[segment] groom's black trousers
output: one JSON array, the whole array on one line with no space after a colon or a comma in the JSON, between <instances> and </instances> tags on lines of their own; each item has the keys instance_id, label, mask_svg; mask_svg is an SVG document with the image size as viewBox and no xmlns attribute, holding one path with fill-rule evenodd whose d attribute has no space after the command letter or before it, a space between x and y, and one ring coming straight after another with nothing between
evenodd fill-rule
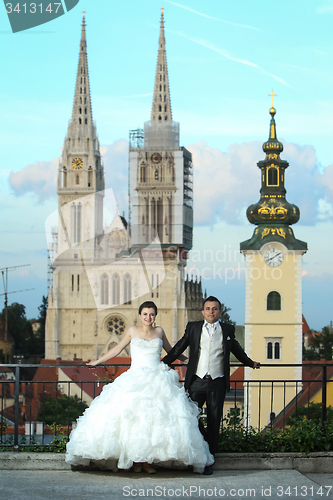
<instances>
[{"instance_id":1,"label":"groom's black trousers","mask_svg":"<svg viewBox=\"0 0 333 500\"><path fill-rule=\"evenodd\" d=\"M225 377L219 377L213 380L209 375L202 379L194 374L188 392L192 400L197 402L201 409L206 401L207 413L207 431L205 430L200 418L199 423L199 428L209 446L210 452L214 455L216 454L219 438L220 423L223 411L223 406L226 390Z\"/></svg>"}]
</instances>

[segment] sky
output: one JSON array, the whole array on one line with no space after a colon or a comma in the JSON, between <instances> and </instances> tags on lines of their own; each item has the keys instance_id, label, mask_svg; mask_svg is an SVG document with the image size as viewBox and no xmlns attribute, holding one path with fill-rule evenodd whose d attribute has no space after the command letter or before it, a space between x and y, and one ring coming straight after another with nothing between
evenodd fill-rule
<instances>
[{"instance_id":1,"label":"sky","mask_svg":"<svg viewBox=\"0 0 333 500\"><path fill-rule=\"evenodd\" d=\"M194 179L194 242L187 268L190 276L198 276L208 294L217 295L225 305L231 308L230 315L239 325L244 323L245 286L243 257L239 251L239 243L250 238L255 227L246 220L246 208L259 200L260 172L255 163L265 158L261 148L268 137L271 100L270 93L274 90L278 139L285 145L281 158L290 162L285 179L287 200L300 208L301 219L293 228L296 238L308 242L308 251L303 257L303 313L310 327L318 331L332 320L332 288L333 152L332 147L333 117L333 39L332 35L333 0L281 0L277 3L260 0L231 2L224 0L182 0L178 2L163 0L167 55L173 119L180 123L180 141L193 155ZM4 7L0 6L1 79L0 84L0 214L0 268L14 267L8 274L8 291L32 290L8 295L9 303L17 301L25 305L29 319L38 316L38 308L47 292L47 244L45 236L45 220L57 207L56 183L58 162L72 109L81 30L82 10L86 11L86 29L92 106L105 165L106 188L113 188L121 212L128 214L127 190L128 182L128 138L130 129L141 128L150 116L157 55L161 1L80 0L75 8L52 22L13 34Z\"/></svg>"}]
</instances>

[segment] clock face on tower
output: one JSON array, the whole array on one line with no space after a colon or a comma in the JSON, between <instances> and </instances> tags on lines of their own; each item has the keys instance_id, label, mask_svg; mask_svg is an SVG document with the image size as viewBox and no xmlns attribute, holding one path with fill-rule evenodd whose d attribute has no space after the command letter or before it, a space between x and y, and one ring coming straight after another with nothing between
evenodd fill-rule
<instances>
[{"instance_id":1,"label":"clock face on tower","mask_svg":"<svg viewBox=\"0 0 333 500\"><path fill-rule=\"evenodd\" d=\"M72 167L75 169L81 169L83 165L83 161L82 159L77 157L72 160Z\"/></svg>"},{"instance_id":2,"label":"clock face on tower","mask_svg":"<svg viewBox=\"0 0 333 500\"><path fill-rule=\"evenodd\" d=\"M273 247L271 247L265 252L264 257L266 264L272 267L278 267L283 261L284 257L283 253L280 249Z\"/></svg>"},{"instance_id":3,"label":"clock face on tower","mask_svg":"<svg viewBox=\"0 0 333 500\"><path fill-rule=\"evenodd\" d=\"M153 153L151 157L152 162L156 164L161 162L162 158L162 156L158 153Z\"/></svg>"}]
</instances>

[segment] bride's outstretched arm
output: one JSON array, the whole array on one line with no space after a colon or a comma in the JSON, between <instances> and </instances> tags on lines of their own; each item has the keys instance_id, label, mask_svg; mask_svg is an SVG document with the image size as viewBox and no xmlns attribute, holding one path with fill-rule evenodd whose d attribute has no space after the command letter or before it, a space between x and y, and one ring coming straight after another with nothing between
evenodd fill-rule
<instances>
[{"instance_id":1,"label":"bride's outstretched arm","mask_svg":"<svg viewBox=\"0 0 333 500\"><path fill-rule=\"evenodd\" d=\"M92 367L104 362L116 356L130 343L132 337L131 334L131 326L126 333L121 341L116 346L111 349L97 360L88 362L87 365Z\"/></svg>"},{"instance_id":2,"label":"bride's outstretched arm","mask_svg":"<svg viewBox=\"0 0 333 500\"><path fill-rule=\"evenodd\" d=\"M163 342L163 347L166 352L169 353L172 348L172 347L169 342L163 329L162 330L163 334L162 338ZM181 354L178 358L179 360L184 362L188 360L188 359L185 355Z\"/></svg>"}]
</instances>

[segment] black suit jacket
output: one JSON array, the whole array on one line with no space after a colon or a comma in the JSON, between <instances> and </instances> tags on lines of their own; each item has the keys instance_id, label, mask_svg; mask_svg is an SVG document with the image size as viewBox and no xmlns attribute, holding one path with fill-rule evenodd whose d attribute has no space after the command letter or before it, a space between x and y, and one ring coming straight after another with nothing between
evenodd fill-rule
<instances>
[{"instance_id":1,"label":"black suit jacket","mask_svg":"<svg viewBox=\"0 0 333 500\"><path fill-rule=\"evenodd\" d=\"M171 350L162 360L165 363L169 365L177 359L181 353L183 353L188 346L189 348L189 360L187 366L187 371L185 379L185 389L188 390L193 376L195 374L198 362L199 352L201 333L204 322L203 320L201 321L189 322L186 327L184 335L175 345ZM243 349L235 338L235 327L232 325L220 322L221 328L222 328L224 352L224 373L227 391L230 391L230 352L232 352L240 362L249 367L253 367L254 363L246 354Z\"/></svg>"}]
</instances>

